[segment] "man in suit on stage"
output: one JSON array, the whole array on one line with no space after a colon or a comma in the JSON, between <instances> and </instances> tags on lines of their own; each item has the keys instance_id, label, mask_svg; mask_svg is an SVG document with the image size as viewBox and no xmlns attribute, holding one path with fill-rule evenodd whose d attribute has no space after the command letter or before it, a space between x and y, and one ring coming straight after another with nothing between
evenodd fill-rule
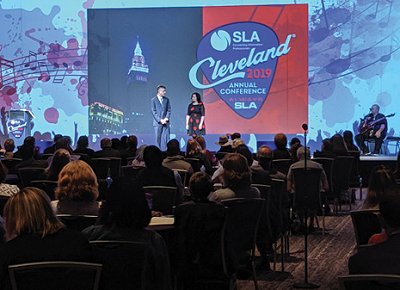
<instances>
[{"instance_id":1,"label":"man in suit on stage","mask_svg":"<svg viewBox=\"0 0 400 290\"><path fill-rule=\"evenodd\" d=\"M156 145L162 150L166 150L166 145L169 140L170 130L170 123L171 107L169 99L165 97L166 93L166 87L160 84L157 88L157 95L151 99L151 109L153 117L153 125L155 133L156 141Z\"/></svg>"}]
</instances>

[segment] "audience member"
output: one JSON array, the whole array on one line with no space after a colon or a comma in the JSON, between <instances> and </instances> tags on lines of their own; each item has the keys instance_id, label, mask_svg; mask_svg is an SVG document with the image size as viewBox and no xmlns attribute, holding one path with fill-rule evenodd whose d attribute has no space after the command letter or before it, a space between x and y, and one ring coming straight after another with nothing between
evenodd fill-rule
<instances>
[{"instance_id":1,"label":"audience member","mask_svg":"<svg viewBox=\"0 0 400 290\"><path fill-rule=\"evenodd\" d=\"M287 139L286 135L282 133L275 134L274 141L276 148L277 149L273 150L273 159L291 159L291 156L289 151L287 148Z\"/></svg>"},{"instance_id":2,"label":"audience member","mask_svg":"<svg viewBox=\"0 0 400 290\"><path fill-rule=\"evenodd\" d=\"M145 196L138 184L121 178L112 184L106 200L100 211L99 224L87 228L82 232L91 240L106 240L129 241L145 243L149 249L147 265L145 269L146 285L147 289L171 289L171 281L169 259L167 248L163 239L157 232L145 229L150 224L151 216L151 212L146 201Z\"/></svg>"},{"instance_id":3,"label":"audience member","mask_svg":"<svg viewBox=\"0 0 400 290\"><path fill-rule=\"evenodd\" d=\"M201 153L204 155L211 165L217 165L218 160L216 159L215 155L210 152L206 147L206 142L204 137L202 136L197 136L195 140L197 141L201 148Z\"/></svg>"},{"instance_id":4,"label":"audience member","mask_svg":"<svg viewBox=\"0 0 400 290\"><path fill-rule=\"evenodd\" d=\"M8 172L6 167L1 163L0 164L0 196L12 196L16 194L19 190L18 186L5 183L6 177Z\"/></svg>"},{"instance_id":5,"label":"audience member","mask_svg":"<svg viewBox=\"0 0 400 290\"><path fill-rule=\"evenodd\" d=\"M343 132L343 136L344 144L346 148L347 151L359 151L359 148L354 144L353 133L351 131L347 130Z\"/></svg>"},{"instance_id":6,"label":"audience member","mask_svg":"<svg viewBox=\"0 0 400 290\"><path fill-rule=\"evenodd\" d=\"M195 172L191 177L189 181L189 189L191 200L196 203L209 203L208 197L213 191L213 185L210 176L204 172Z\"/></svg>"},{"instance_id":7,"label":"audience member","mask_svg":"<svg viewBox=\"0 0 400 290\"><path fill-rule=\"evenodd\" d=\"M333 153L337 156L347 156L348 154L347 150L344 143L343 137L339 134L335 134L331 139L332 143L332 149Z\"/></svg>"},{"instance_id":8,"label":"audience member","mask_svg":"<svg viewBox=\"0 0 400 290\"><path fill-rule=\"evenodd\" d=\"M384 242L373 246L361 248L356 254L350 257L348 265L350 274L393 274L400 275L400 261L398 257L400 256L400 210L400 192L398 187L387 190L382 196L380 202L380 212L387 226L387 231L388 239ZM398 289L398 286L393 288Z\"/></svg>"},{"instance_id":9,"label":"audience member","mask_svg":"<svg viewBox=\"0 0 400 290\"><path fill-rule=\"evenodd\" d=\"M110 139L108 138L103 138L102 140L101 138L100 144L101 150L95 152L93 155L94 158L98 158L117 157L121 157L121 155L119 151L115 149L112 148L112 143Z\"/></svg>"},{"instance_id":10,"label":"audience member","mask_svg":"<svg viewBox=\"0 0 400 290\"><path fill-rule=\"evenodd\" d=\"M54 154L54 153L56 150L56 145L57 141L63 137L61 134L55 134L53 140L53 144L50 146L46 148L45 148L43 153L46 154Z\"/></svg>"},{"instance_id":11,"label":"audience member","mask_svg":"<svg viewBox=\"0 0 400 290\"><path fill-rule=\"evenodd\" d=\"M223 173L223 184L226 188L220 189L210 194L209 199L211 201L220 201L226 199L237 197L252 198L259 197L260 194L257 188L251 187L251 174L249 166L245 157L240 154L236 153L230 153L225 159L223 165L224 172Z\"/></svg>"},{"instance_id":12,"label":"audience member","mask_svg":"<svg viewBox=\"0 0 400 290\"><path fill-rule=\"evenodd\" d=\"M272 156L273 154L271 148L265 145L259 147L257 154L257 161L253 163L251 167L250 167L252 175L252 182L258 184L264 184L271 185L271 178L284 179L285 181L286 176L282 173L273 168L272 167Z\"/></svg>"},{"instance_id":13,"label":"audience member","mask_svg":"<svg viewBox=\"0 0 400 290\"><path fill-rule=\"evenodd\" d=\"M204 154L201 153L201 148L197 141L193 139L188 139L187 144L185 156L187 158L192 158L199 159L200 163L199 164L192 164L192 169L193 167L194 172L200 171L201 167L204 166L205 171L209 174L211 174L212 170L212 166L211 165Z\"/></svg>"},{"instance_id":14,"label":"audience member","mask_svg":"<svg viewBox=\"0 0 400 290\"><path fill-rule=\"evenodd\" d=\"M297 156L297 150L302 146L299 138L295 137L293 137L290 142L290 147L289 151L291 156L292 162L294 163L298 161Z\"/></svg>"},{"instance_id":15,"label":"audience member","mask_svg":"<svg viewBox=\"0 0 400 290\"><path fill-rule=\"evenodd\" d=\"M4 150L5 148L4 158L9 159L14 157L15 144L13 139L6 139L4 143Z\"/></svg>"},{"instance_id":16,"label":"audience member","mask_svg":"<svg viewBox=\"0 0 400 290\"><path fill-rule=\"evenodd\" d=\"M111 141L111 148L115 150L119 150L118 151L120 150L121 143L120 139L116 138L112 138Z\"/></svg>"},{"instance_id":17,"label":"audience member","mask_svg":"<svg viewBox=\"0 0 400 290\"><path fill-rule=\"evenodd\" d=\"M379 209L379 205L383 195L385 191L391 188L396 186L395 180L389 169L387 169L384 165L376 166L370 174L367 195L366 199L364 200L363 209Z\"/></svg>"},{"instance_id":18,"label":"audience member","mask_svg":"<svg viewBox=\"0 0 400 290\"><path fill-rule=\"evenodd\" d=\"M91 167L85 161L76 160L68 163L61 171L58 178L58 183L55 192L56 201L52 201L52 206L58 214L89 215L98 215L99 205L96 200L99 195L97 178Z\"/></svg>"},{"instance_id":19,"label":"audience member","mask_svg":"<svg viewBox=\"0 0 400 290\"><path fill-rule=\"evenodd\" d=\"M337 157L333 151L333 145L330 139L328 138L327 138L323 140L321 148L321 151L318 151L314 152L314 157L333 158Z\"/></svg>"},{"instance_id":20,"label":"audience member","mask_svg":"<svg viewBox=\"0 0 400 290\"><path fill-rule=\"evenodd\" d=\"M37 160L34 158L35 150L35 146L29 143L28 144L24 144L20 147L18 151L22 160L22 161L15 166L16 171L20 168L31 167L40 167L44 168L48 166L47 161L43 160Z\"/></svg>"},{"instance_id":21,"label":"audience member","mask_svg":"<svg viewBox=\"0 0 400 290\"><path fill-rule=\"evenodd\" d=\"M218 160L222 160L224 157L226 153L232 153L233 151L231 144L232 145L227 136L225 135L219 137L219 141L214 144L216 144L220 146L219 150L217 151L216 156Z\"/></svg>"},{"instance_id":22,"label":"audience member","mask_svg":"<svg viewBox=\"0 0 400 290\"><path fill-rule=\"evenodd\" d=\"M148 145L144 145L146 144L142 145L138 148L136 158L129 164L127 165L130 165L134 167L145 167L144 159L143 157L144 151L147 146Z\"/></svg>"},{"instance_id":23,"label":"audience member","mask_svg":"<svg viewBox=\"0 0 400 290\"><path fill-rule=\"evenodd\" d=\"M22 151L24 148L24 146L31 146L33 151L33 157L34 159L38 159L39 150L40 149L35 146L35 139L33 136L29 136L25 138L22 145L18 147L17 151L14 154L14 158L18 158L23 159L22 152Z\"/></svg>"},{"instance_id":24,"label":"audience member","mask_svg":"<svg viewBox=\"0 0 400 290\"><path fill-rule=\"evenodd\" d=\"M129 137L125 136L127 138L126 145L123 149L120 150L121 155L122 159L122 165L126 165L127 163L127 158L132 158L136 157L137 153L137 149L138 141L137 137L134 135L130 135Z\"/></svg>"},{"instance_id":25,"label":"audience member","mask_svg":"<svg viewBox=\"0 0 400 290\"><path fill-rule=\"evenodd\" d=\"M163 160L162 165L172 170L177 169L187 170L189 173L193 173L193 169L190 163L184 161L184 156L182 156L180 150L179 141L175 139L171 139L167 144L167 157Z\"/></svg>"},{"instance_id":26,"label":"audience member","mask_svg":"<svg viewBox=\"0 0 400 290\"><path fill-rule=\"evenodd\" d=\"M229 135L232 141L236 139L240 139L241 138L241 134L239 132L235 132L231 134L228 134L228 137Z\"/></svg>"},{"instance_id":27,"label":"audience member","mask_svg":"<svg viewBox=\"0 0 400 290\"><path fill-rule=\"evenodd\" d=\"M28 187L23 189L9 199L4 208L5 225L7 242L0 249L0 289L10 289L8 270L8 266L14 264L45 261L85 261L87 262L91 260L91 250L88 242L84 235L76 231L65 229L63 225L54 214L50 205L50 201L46 194L41 190L36 188ZM32 289L40 289L38 285L32 285ZM41 281L41 283L46 283L46 281Z\"/></svg>"},{"instance_id":28,"label":"audience member","mask_svg":"<svg viewBox=\"0 0 400 290\"><path fill-rule=\"evenodd\" d=\"M77 144L76 149L72 152L74 153L81 154L85 154L89 156L89 157L93 156L94 152L95 152L94 150L89 148L89 141L88 136L82 135L84 136L80 136L77 142Z\"/></svg>"},{"instance_id":29,"label":"audience member","mask_svg":"<svg viewBox=\"0 0 400 290\"><path fill-rule=\"evenodd\" d=\"M58 149L54 154L49 165L46 169L45 174L47 179L53 181L57 181L58 179L59 174L65 165L68 164L71 160L71 156L69 152L65 149Z\"/></svg>"}]
</instances>

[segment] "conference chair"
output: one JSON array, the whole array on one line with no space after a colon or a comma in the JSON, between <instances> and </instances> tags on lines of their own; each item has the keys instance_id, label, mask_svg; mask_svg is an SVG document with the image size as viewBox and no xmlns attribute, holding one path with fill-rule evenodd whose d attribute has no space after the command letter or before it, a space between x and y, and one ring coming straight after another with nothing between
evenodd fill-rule
<instances>
[{"instance_id":1,"label":"conference chair","mask_svg":"<svg viewBox=\"0 0 400 290\"><path fill-rule=\"evenodd\" d=\"M288 174L288 172L289 168L292 163L292 160L290 159L274 159L276 160L272 160L272 167L276 169L278 171L286 175Z\"/></svg>"},{"instance_id":2,"label":"conference chair","mask_svg":"<svg viewBox=\"0 0 400 290\"><path fill-rule=\"evenodd\" d=\"M354 231L356 242L358 248L363 246L368 245L368 241L370 237L374 234L382 232L383 219L380 218L380 214L379 210L365 210L358 210L350 212L351 217Z\"/></svg>"},{"instance_id":3,"label":"conference chair","mask_svg":"<svg viewBox=\"0 0 400 290\"><path fill-rule=\"evenodd\" d=\"M31 181L36 180L43 180L45 177L45 170L44 168L36 167L23 167L25 168L20 168L18 169L18 173L22 188L26 187L31 185Z\"/></svg>"},{"instance_id":4,"label":"conference chair","mask_svg":"<svg viewBox=\"0 0 400 290\"><path fill-rule=\"evenodd\" d=\"M44 190L50 199L51 200L55 200L55 190L57 186L57 181L43 180L32 180L30 184L32 186Z\"/></svg>"},{"instance_id":5,"label":"conference chair","mask_svg":"<svg viewBox=\"0 0 400 290\"><path fill-rule=\"evenodd\" d=\"M12 265L8 266L9 275L11 287L12 290L67 290L74 289L97 290L99 287L99 283L101 274L102 266L101 264L69 261L47 261L43 262L37 262Z\"/></svg>"},{"instance_id":6,"label":"conference chair","mask_svg":"<svg viewBox=\"0 0 400 290\"><path fill-rule=\"evenodd\" d=\"M340 276L338 277L340 288L342 290L363 290L370 289L377 290L396 289L400 289L400 275L382 274L354 274L350 275Z\"/></svg>"},{"instance_id":7,"label":"conference chair","mask_svg":"<svg viewBox=\"0 0 400 290\"><path fill-rule=\"evenodd\" d=\"M57 214L57 216L65 226L69 229L80 231L81 231L86 228L95 224L97 220L98 216L86 215L81 215L61 214Z\"/></svg>"},{"instance_id":8,"label":"conference chair","mask_svg":"<svg viewBox=\"0 0 400 290\"><path fill-rule=\"evenodd\" d=\"M152 210L161 212L165 215L173 215L173 209L180 197L177 197L178 193L177 187L161 186L143 186L143 192L145 193L149 203Z\"/></svg>"}]
</instances>

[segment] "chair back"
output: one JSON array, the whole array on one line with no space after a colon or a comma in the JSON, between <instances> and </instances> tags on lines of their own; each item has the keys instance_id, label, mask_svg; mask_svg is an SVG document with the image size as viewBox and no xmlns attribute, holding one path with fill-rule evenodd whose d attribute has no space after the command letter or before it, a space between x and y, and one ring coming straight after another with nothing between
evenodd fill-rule
<instances>
[{"instance_id":1,"label":"chair back","mask_svg":"<svg viewBox=\"0 0 400 290\"><path fill-rule=\"evenodd\" d=\"M202 164L201 160L197 158L184 158L184 162L185 161L191 164L192 168L193 168L193 172L199 172L201 168Z\"/></svg>"},{"instance_id":2,"label":"chair back","mask_svg":"<svg viewBox=\"0 0 400 290\"><path fill-rule=\"evenodd\" d=\"M393 289L400 289L400 275L380 274L352 274L354 275L339 276L338 278L341 290L359 290L372 289L376 290Z\"/></svg>"},{"instance_id":3,"label":"chair back","mask_svg":"<svg viewBox=\"0 0 400 290\"><path fill-rule=\"evenodd\" d=\"M22 159L16 158L8 158L6 159L2 159L1 162L7 169L9 174L17 174L17 170L15 170L15 166L21 162L22 162Z\"/></svg>"},{"instance_id":4,"label":"chair back","mask_svg":"<svg viewBox=\"0 0 400 290\"><path fill-rule=\"evenodd\" d=\"M173 209L176 204L177 196L178 192L177 187L159 186L143 186L143 190L149 203L151 209L155 211L160 211L165 215L169 215L173 214Z\"/></svg>"},{"instance_id":5,"label":"chair back","mask_svg":"<svg viewBox=\"0 0 400 290\"><path fill-rule=\"evenodd\" d=\"M306 171L304 168L297 168L293 169L294 181L295 187L294 200L294 204L295 208L302 209L318 209L320 206L320 186L322 170L321 168L312 168L308 167Z\"/></svg>"},{"instance_id":6,"label":"chair back","mask_svg":"<svg viewBox=\"0 0 400 290\"><path fill-rule=\"evenodd\" d=\"M41 154L40 158L43 160L48 160L49 158L54 156L54 153L48 153L44 154Z\"/></svg>"},{"instance_id":7,"label":"chair back","mask_svg":"<svg viewBox=\"0 0 400 290\"><path fill-rule=\"evenodd\" d=\"M52 290L56 289L63 290L77 289L98 290L100 278L102 268L101 264L79 262L61 261L49 261L47 262L40 262L11 265L8 268L11 285L12 290Z\"/></svg>"},{"instance_id":8,"label":"chair back","mask_svg":"<svg viewBox=\"0 0 400 290\"><path fill-rule=\"evenodd\" d=\"M265 200L263 209L260 217L258 233L258 240L265 240L267 236L268 238L269 236L271 241L274 234L272 230L271 219L271 187L270 185L260 184L253 184L250 186L257 188L260 192L260 198L264 199ZM274 214L276 214L276 210L275 208Z\"/></svg>"},{"instance_id":9,"label":"chair back","mask_svg":"<svg viewBox=\"0 0 400 290\"><path fill-rule=\"evenodd\" d=\"M354 160L354 156L337 156L335 159L334 163L333 176L333 180L334 190L335 194L340 194L341 191L349 189L350 185L350 181L352 168Z\"/></svg>"},{"instance_id":10,"label":"chair back","mask_svg":"<svg viewBox=\"0 0 400 290\"><path fill-rule=\"evenodd\" d=\"M178 283L183 286L183 290L191 287L197 284L212 277L225 277L228 271L225 258L224 234L227 214L226 209L223 205L211 203L186 203L176 207L175 212L175 223L177 247L177 271Z\"/></svg>"},{"instance_id":11,"label":"chair back","mask_svg":"<svg viewBox=\"0 0 400 290\"><path fill-rule=\"evenodd\" d=\"M148 285L146 288L146 269L148 261L149 247L146 243L127 241L120 241L99 240L95 241L89 241L93 248L94 256L96 260L103 264L103 269L100 282L100 289L116 290L135 289L148 289Z\"/></svg>"},{"instance_id":12,"label":"chair back","mask_svg":"<svg viewBox=\"0 0 400 290\"><path fill-rule=\"evenodd\" d=\"M252 199L238 198L224 200L220 203L227 207L227 220L225 232L225 241L228 248L232 251L229 255L234 265L238 265L240 263L239 258L246 252L251 251L253 258L254 256L255 244L256 242L258 227L265 200L257 198Z\"/></svg>"},{"instance_id":13,"label":"chair back","mask_svg":"<svg viewBox=\"0 0 400 290\"><path fill-rule=\"evenodd\" d=\"M183 186L186 187L188 186L190 177L189 174L188 170L180 169L174 169L172 170L176 172L180 175L182 182Z\"/></svg>"},{"instance_id":14,"label":"chair back","mask_svg":"<svg viewBox=\"0 0 400 290\"><path fill-rule=\"evenodd\" d=\"M380 213L379 210L358 210L350 212L357 246L367 245L369 239L373 234L380 233L382 230L381 222L379 217Z\"/></svg>"},{"instance_id":15,"label":"chair back","mask_svg":"<svg viewBox=\"0 0 400 290\"><path fill-rule=\"evenodd\" d=\"M57 181L43 180L32 180L30 184L31 186L36 187L45 191L48 196L49 196L50 200L55 200L55 190L57 186Z\"/></svg>"},{"instance_id":16,"label":"chair back","mask_svg":"<svg viewBox=\"0 0 400 290\"><path fill-rule=\"evenodd\" d=\"M312 160L322 165L323 168L328 180L329 187L329 191L332 191L333 187L333 173L334 163L335 159L331 158L315 157L317 158L313 158Z\"/></svg>"},{"instance_id":17,"label":"chair back","mask_svg":"<svg viewBox=\"0 0 400 290\"><path fill-rule=\"evenodd\" d=\"M286 175L288 174L288 171L290 166L292 162L292 160L290 159L274 159L276 160L272 160L272 167L279 171L280 172Z\"/></svg>"},{"instance_id":18,"label":"chair back","mask_svg":"<svg viewBox=\"0 0 400 290\"><path fill-rule=\"evenodd\" d=\"M350 175L350 181L351 185L356 187L359 186L360 167L360 151L348 151L349 156L351 156L354 158Z\"/></svg>"},{"instance_id":19,"label":"chair back","mask_svg":"<svg viewBox=\"0 0 400 290\"><path fill-rule=\"evenodd\" d=\"M271 179L271 209L276 208L277 212L278 212L278 216L271 216L271 223L283 232L287 231L289 228L289 215L290 201L287 190L286 185L286 181L281 179Z\"/></svg>"},{"instance_id":20,"label":"chair back","mask_svg":"<svg viewBox=\"0 0 400 290\"><path fill-rule=\"evenodd\" d=\"M69 229L80 231L81 231L86 228L95 224L97 220L98 216L85 215L81 215L61 214L57 214L57 216L65 226Z\"/></svg>"},{"instance_id":21,"label":"chair back","mask_svg":"<svg viewBox=\"0 0 400 290\"><path fill-rule=\"evenodd\" d=\"M90 162L90 164L92 168L98 179L106 179L108 176L110 172L110 170L111 160L108 158L92 158Z\"/></svg>"},{"instance_id":22,"label":"chair back","mask_svg":"<svg viewBox=\"0 0 400 290\"><path fill-rule=\"evenodd\" d=\"M31 181L36 180L40 180L44 179L45 170L44 168L36 167L27 167L23 168L18 168L18 173L22 187L26 187L31 185Z\"/></svg>"},{"instance_id":23,"label":"chair back","mask_svg":"<svg viewBox=\"0 0 400 290\"><path fill-rule=\"evenodd\" d=\"M123 166L121 167L122 171L122 175L130 179L136 179L137 176L140 170L144 168L140 167L136 167L129 165L125 166Z\"/></svg>"}]
</instances>

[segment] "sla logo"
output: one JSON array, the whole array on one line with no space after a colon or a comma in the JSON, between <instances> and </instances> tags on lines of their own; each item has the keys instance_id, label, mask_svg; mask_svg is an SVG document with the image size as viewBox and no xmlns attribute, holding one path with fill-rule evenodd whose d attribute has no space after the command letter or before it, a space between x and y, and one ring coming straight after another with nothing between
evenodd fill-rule
<instances>
[{"instance_id":1,"label":"sla logo","mask_svg":"<svg viewBox=\"0 0 400 290\"><path fill-rule=\"evenodd\" d=\"M232 35L232 39L230 35L227 31L223 30L219 30L213 33L212 34L210 40L211 45L215 50L220 51L224 51L230 46L233 39L234 44L235 43L245 43L260 42L260 38L257 32L258 31L252 31L250 34L251 36L249 37L249 32L243 31L233 31Z\"/></svg>"}]
</instances>

